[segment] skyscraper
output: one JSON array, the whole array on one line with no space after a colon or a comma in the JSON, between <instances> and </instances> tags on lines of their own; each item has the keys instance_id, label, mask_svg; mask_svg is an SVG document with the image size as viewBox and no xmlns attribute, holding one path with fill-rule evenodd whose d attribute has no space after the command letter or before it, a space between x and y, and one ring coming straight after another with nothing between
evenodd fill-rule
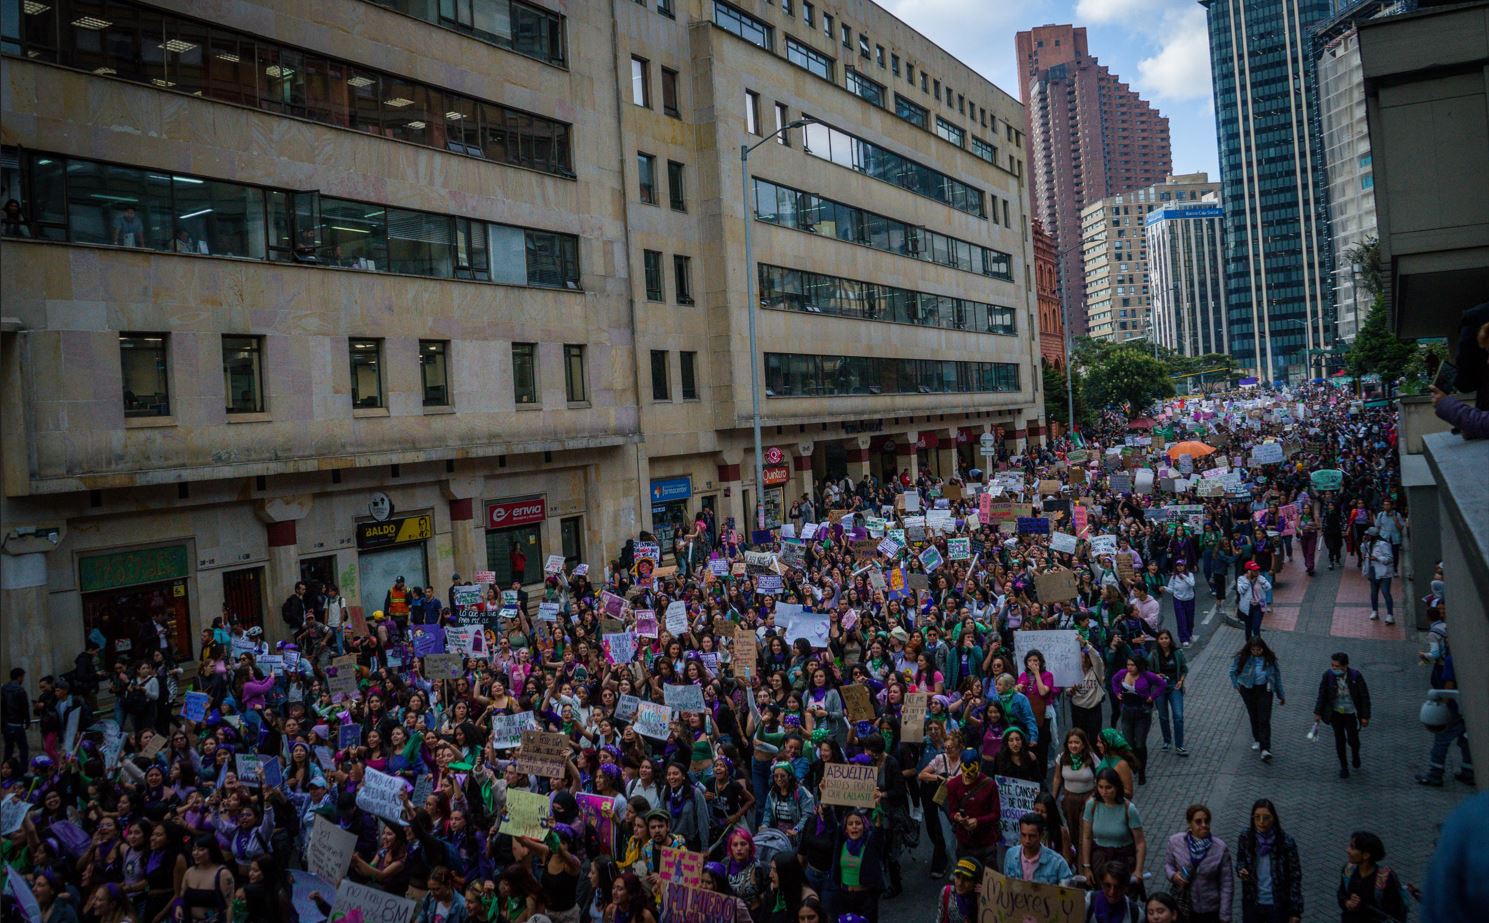
<instances>
[{"instance_id":1,"label":"skyscraper","mask_svg":"<svg viewBox=\"0 0 1489 923\"><path fill-rule=\"evenodd\" d=\"M1176 202L1148 212L1145 221L1148 273L1152 290L1151 314L1157 342L1188 357L1230 351L1226 327L1223 210L1213 193L1197 201Z\"/></svg>"},{"instance_id":2,"label":"skyscraper","mask_svg":"<svg viewBox=\"0 0 1489 923\"><path fill-rule=\"evenodd\" d=\"M1329 0L1200 0L1207 7L1219 152L1226 217L1226 295L1232 353L1240 363L1267 378L1307 376L1308 350L1332 345L1334 329L1326 198L1312 28L1330 14Z\"/></svg>"},{"instance_id":3,"label":"skyscraper","mask_svg":"<svg viewBox=\"0 0 1489 923\"><path fill-rule=\"evenodd\" d=\"M1056 244L1062 298L1073 337L1088 332L1081 251L1081 209L1093 202L1121 192L1161 182L1173 170L1168 120L1088 52L1086 30L1068 25L1044 25L1016 35L1021 98L1029 121L1027 159L1033 175L1033 211Z\"/></svg>"}]
</instances>

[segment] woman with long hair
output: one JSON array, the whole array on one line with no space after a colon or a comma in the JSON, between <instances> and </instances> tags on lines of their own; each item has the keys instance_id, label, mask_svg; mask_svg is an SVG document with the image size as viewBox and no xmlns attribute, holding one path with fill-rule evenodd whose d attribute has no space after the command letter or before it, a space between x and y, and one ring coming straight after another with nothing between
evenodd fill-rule
<instances>
[{"instance_id":1,"label":"woman with long hair","mask_svg":"<svg viewBox=\"0 0 1489 923\"><path fill-rule=\"evenodd\" d=\"M992 770L993 774L1042 784L1045 777L1045 765L1038 760L1037 752L1028 744L1026 735L1022 728L1015 726L1007 729L1003 738L1003 745L994 760Z\"/></svg>"},{"instance_id":2,"label":"woman with long hair","mask_svg":"<svg viewBox=\"0 0 1489 923\"><path fill-rule=\"evenodd\" d=\"M1095 880L1095 871L1104 868L1109 862L1119 862L1138 875L1144 866L1147 848L1142 819L1137 807L1124 796L1121 780L1113 769L1105 769L1098 772L1094 795L1084 807L1082 816L1081 871L1090 880Z\"/></svg>"},{"instance_id":3,"label":"woman with long hair","mask_svg":"<svg viewBox=\"0 0 1489 923\"><path fill-rule=\"evenodd\" d=\"M1158 632L1152 662L1153 670L1165 680L1165 686L1155 702L1163 740L1162 749L1166 751L1172 744L1177 755L1186 757L1188 753L1184 746L1184 688L1188 670L1187 660L1183 651L1176 643L1172 633L1167 629L1162 629Z\"/></svg>"},{"instance_id":4,"label":"woman with long hair","mask_svg":"<svg viewBox=\"0 0 1489 923\"><path fill-rule=\"evenodd\" d=\"M1286 704L1277 657L1260 635L1254 635L1234 656L1229 672L1231 682L1241 695L1248 714L1253 741L1252 749L1260 751L1261 759L1266 763L1272 759L1271 747L1272 743L1271 726L1272 702L1274 694L1280 707Z\"/></svg>"},{"instance_id":5,"label":"woman with long hair","mask_svg":"<svg viewBox=\"0 0 1489 923\"><path fill-rule=\"evenodd\" d=\"M1131 798L1138 765L1138 760L1125 737L1116 728L1108 728L1101 732L1095 743L1095 751L1099 758L1096 767L1097 774L1106 769L1113 769L1122 781L1125 796Z\"/></svg>"},{"instance_id":6,"label":"woman with long hair","mask_svg":"<svg viewBox=\"0 0 1489 923\"><path fill-rule=\"evenodd\" d=\"M235 890L234 873L226 864L216 838L211 835L201 835L193 841L190 854L192 864L182 875L177 887L177 893L188 919L200 923L225 923Z\"/></svg>"},{"instance_id":7,"label":"woman with long hair","mask_svg":"<svg viewBox=\"0 0 1489 923\"><path fill-rule=\"evenodd\" d=\"M808 884L804 875L802 862L796 853L781 852L772 857L769 868L769 879L770 889L763 902L765 923L788 923L797 919L797 911L810 900L820 901L819 893Z\"/></svg>"},{"instance_id":8,"label":"woman with long hair","mask_svg":"<svg viewBox=\"0 0 1489 923\"><path fill-rule=\"evenodd\" d=\"M1235 863L1236 877L1242 881L1242 916L1244 923L1267 923L1296 920L1302 917L1303 903L1301 863L1296 843L1282 828L1275 804L1264 798L1254 802L1249 825L1238 835Z\"/></svg>"},{"instance_id":9,"label":"woman with long hair","mask_svg":"<svg viewBox=\"0 0 1489 923\"><path fill-rule=\"evenodd\" d=\"M586 909L584 917L585 923L603 923L606 909L612 898L612 891L615 881L620 877L621 871L615 860L608 856L600 855L591 862L588 874L588 878L592 890L590 902Z\"/></svg>"},{"instance_id":10,"label":"woman with long hair","mask_svg":"<svg viewBox=\"0 0 1489 923\"><path fill-rule=\"evenodd\" d=\"M657 923L657 919L651 900L644 891L641 881L634 873L628 871L621 874L614 882L611 889L611 901L605 912L605 923Z\"/></svg>"},{"instance_id":11,"label":"woman with long hair","mask_svg":"<svg viewBox=\"0 0 1489 923\"><path fill-rule=\"evenodd\" d=\"M1095 788L1097 756L1092 752L1090 741L1081 728L1073 728L1065 734L1062 748L1056 759L1053 776L1052 789L1059 806L1066 828L1074 834L1080 830L1082 811Z\"/></svg>"}]
</instances>

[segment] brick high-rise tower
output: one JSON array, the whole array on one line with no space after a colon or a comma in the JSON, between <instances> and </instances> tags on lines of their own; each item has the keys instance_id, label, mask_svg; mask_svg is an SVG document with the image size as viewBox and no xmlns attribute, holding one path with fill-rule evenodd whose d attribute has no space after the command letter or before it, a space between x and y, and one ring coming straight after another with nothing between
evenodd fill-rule
<instances>
[{"instance_id":1,"label":"brick high-rise tower","mask_svg":"<svg viewBox=\"0 0 1489 923\"><path fill-rule=\"evenodd\" d=\"M1056 244L1061 291L1073 337L1085 334L1088 328L1085 307L1080 221L1081 210L1090 203L1116 194L1162 182L1173 171L1168 120L1088 52L1086 30L1069 25L1044 25L1016 35L1020 90L1028 122L1026 158L1032 169L1034 212Z\"/></svg>"}]
</instances>

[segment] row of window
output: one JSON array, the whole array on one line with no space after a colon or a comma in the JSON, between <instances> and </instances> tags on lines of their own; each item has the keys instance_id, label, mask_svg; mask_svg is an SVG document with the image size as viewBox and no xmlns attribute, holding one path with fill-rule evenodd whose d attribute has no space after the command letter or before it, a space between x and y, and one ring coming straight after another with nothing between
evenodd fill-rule
<instances>
[{"instance_id":1,"label":"row of window","mask_svg":"<svg viewBox=\"0 0 1489 923\"><path fill-rule=\"evenodd\" d=\"M759 264L759 300L763 307L880 321L1011 336L1016 335L1016 310L1011 308L963 299L908 290L881 284L864 282L818 273Z\"/></svg>"},{"instance_id":2,"label":"row of window","mask_svg":"<svg viewBox=\"0 0 1489 923\"><path fill-rule=\"evenodd\" d=\"M539 6L516 0L384 0L369 1L440 26L453 29L529 57L562 67L566 62L564 17Z\"/></svg>"},{"instance_id":3,"label":"row of window","mask_svg":"<svg viewBox=\"0 0 1489 923\"><path fill-rule=\"evenodd\" d=\"M653 105L650 70L652 65L648 59L632 55L631 66L632 100L635 105L650 109ZM677 70L662 66L660 70L661 78L661 98L663 112L667 115L676 118L680 118L680 111L678 85L679 74Z\"/></svg>"},{"instance_id":4,"label":"row of window","mask_svg":"<svg viewBox=\"0 0 1489 923\"><path fill-rule=\"evenodd\" d=\"M524 285L578 289L581 282L577 236L324 196L314 191L290 191L6 148L0 156L4 190L21 200L21 222L6 227L7 235L175 252L274 260L444 278L460 278Z\"/></svg>"},{"instance_id":5,"label":"row of window","mask_svg":"<svg viewBox=\"0 0 1489 923\"><path fill-rule=\"evenodd\" d=\"M660 251L643 250L643 273L647 301L664 302L666 298L663 264L664 256ZM677 304L690 305L694 303L693 291L691 281L691 258L685 255L673 254L673 290Z\"/></svg>"},{"instance_id":6,"label":"row of window","mask_svg":"<svg viewBox=\"0 0 1489 923\"><path fill-rule=\"evenodd\" d=\"M805 151L813 155L928 197L975 216L986 218L987 214L983 191L977 188L880 146L818 121L806 125Z\"/></svg>"},{"instance_id":7,"label":"row of window","mask_svg":"<svg viewBox=\"0 0 1489 923\"><path fill-rule=\"evenodd\" d=\"M766 397L813 397L853 395L1014 392L1019 391L1019 372L1017 364L944 360L767 353L765 357Z\"/></svg>"},{"instance_id":8,"label":"row of window","mask_svg":"<svg viewBox=\"0 0 1489 923\"><path fill-rule=\"evenodd\" d=\"M638 151L637 160L638 180L640 201L644 204L660 205L660 191L659 187L656 155ZM686 211L685 167L683 163L668 160L666 168L668 184L667 194L669 207L677 211Z\"/></svg>"},{"instance_id":9,"label":"row of window","mask_svg":"<svg viewBox=\"0 0 1489 923\"><path fill-rule=\"evenodd\" d=\"M799 229L950 267L1012 281L1011 255L902 221L765 180L754 179L756 218L761 221Z\"/></svg>"},{"instance_id":10,"label":"row of window","mask_svg":"<svg viewBox=\"0 0 1489 923\"><path fill-rule=\"evenodd\" d=\"M668 402L673 400L670 365L669 350L650 350L650 369L653 401ZM697 376L697 353L693 351L679 351L680 372L679 381L679 397L685 401L699 400Z\"/></svg>"},{"instance_id":11,"label":"row of window","mask_svg":"<svg viewBox=\"0 0 1489 923\"><path fill-rule=\"evenodd\" d=\"M129 333L119 334L123 409L128 418L167 417L172 414L169 361L170 334L164 333ZM264 384L264 337L250 335L222 335L221 352L227 414L263 414L268 410ZM351 405L355 409L376 409L386 407L385 346L384 339L351 337L348 342ZM446 408L452 406L449 340L420 340L417 347L423 407ZM513 343L512 348L512 377L514 402L520 406L539 403L537 343ZM564 344L565 399L572 404L589 401L584 344Z\"/></svg>"},{"instance_id":12,"label":"row of window","mask_svg":"<svg viewBox=\"0 0 1489 923\"><path fill-rule=\"evenodd\" d=\"M123 0L20 0L0 0L6 6L4 49L27 57L207 98L224 101L572 178L571 127L565 123L445 90L377 70ZM471 0L441 0L442 5L468 6Z\"/></svg>"}]
</instances>

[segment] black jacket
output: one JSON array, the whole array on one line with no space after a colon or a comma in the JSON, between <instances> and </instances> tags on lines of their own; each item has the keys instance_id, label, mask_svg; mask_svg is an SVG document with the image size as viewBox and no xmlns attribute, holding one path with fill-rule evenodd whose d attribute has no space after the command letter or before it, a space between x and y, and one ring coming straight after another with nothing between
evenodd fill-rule
<instances>
[{"instance_id":1,"label":"black jacket","mask_svg":"<svg viewBox=\"0 0 1489 923\"><path fill-rule=\"evenodd\" d=\"M11 681L0 687L0 719L6 725L28 725L32 716L30 700L27 691L19 682Z\"/></svg>"},{"instance_id":2,"label":"black jacket","mask_svg":"<svg viewBox=\"0 0 1489 923\"><path fill-rule=\"evenodd\" d=\"M1368 687L1362 673L1352 668L1347 668L1345 679L1356 715L1363 721L1368 721L1371 717L1371 705ZM1331 669L1324 671L1320 681L1314 708L1314 713L1327 724L1331 719L1338 694L1335 675Z\"/></svg>"}]
</instances>

